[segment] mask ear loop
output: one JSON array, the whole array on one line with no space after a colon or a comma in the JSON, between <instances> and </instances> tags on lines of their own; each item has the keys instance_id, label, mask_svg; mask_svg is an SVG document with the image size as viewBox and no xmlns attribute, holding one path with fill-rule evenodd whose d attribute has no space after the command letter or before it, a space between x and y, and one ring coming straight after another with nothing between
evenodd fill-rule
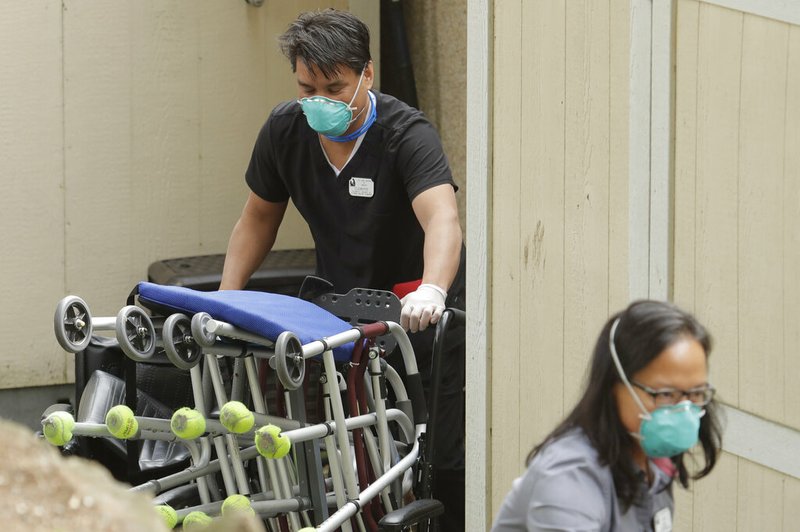
<instances>
[{"instance_id":1,"label":"mask ear loop","mask_svg":"<svg viewBox=\"0 0 800 532\"><path fill-rule=\"evenodd\" d=\"M641 415L643 419L651 419L651 415L633 388L625 374L623 369L615 347L615 343L614 339L616 330L620 322L620 318L617 318L612 324L609 335L609 346L612 358L620 378L634 400L640 409L642 413Z\"/></svg>"},{"instance_id":2,"label":"mask ear loop","mask_svg":"<svg viewBox=\"0 0 800 532\"><path fill-rule=\"evenodd\" d=\"M355 100L363 80L366 69L366 66L365 66L360 76L359 81L356 88L353 96L350 101L347 105L351 112L356 109L351 106ZM364 109L356 116L356 118L359 116Z\"/></svg>"}]
</instances>

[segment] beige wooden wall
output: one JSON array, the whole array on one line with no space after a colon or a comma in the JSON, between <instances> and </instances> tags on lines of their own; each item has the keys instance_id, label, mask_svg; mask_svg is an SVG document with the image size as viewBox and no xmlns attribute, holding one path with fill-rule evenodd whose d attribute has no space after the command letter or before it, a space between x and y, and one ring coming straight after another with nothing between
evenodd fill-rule
<instances>
[{"instance_id":1,"label":"beige wooden wall","mask_svg":"<svg viewBox=\"0 0 800 532\"><path fill-rule=\"evenodd\" d=\"M796 350L800 342L800 26L692 0L680 0L677 5L674 301L692 310L708 325L716 340L711 362L712 378L726 404L766 420L800 431L800 359ZM800 525L800 480L728 453L709 479L698 484L693 494L682 493L678 501L679 530L727 531L732 530L797 530ZM754 446L760 443L758 433L753 435Z\"/></svg>"},{"instance_id":2,"label":"beige wooden wall","mask_svg":"<svg viewBox=\"0 0 800 532\"><path fill-rule=\"evenodd\" d=\"M258 129L275 103L295 96L295 86L288 63L278 52L276 38L300 11L328 6L352 8L374 25L374 43L379 43L377 3L364 0L306 0L290 2L266 2L258 9L241 0L217 1L134 2L51 0L38 2L5 2L0 5L0 170L4 193L0 197L0 303L0 389L70 382L73 356L63 354L52 333L52 317L58 300L70 292L84 297L95 316L110 315L120 309L134 283L145 278L149 263L170 257L224 252L227 238L247 195L243 176ZM276 247L310 247L312 242L298 216L289 213Z\"/></svg>"},{"instance_id":3,"label":"beige wooden wall","mask_svg":"<svg viewBox=\"0 0 800 532\"><path fill-rule=\"evenodd\" d=\"M494 1L493 144L491 246L491 414L490 459L491 496L489 518L495 516L501 501L523 469L526 454L558 421L577 398L593 342L609 312L623 306L627 299L627 242L628 90L629 18L626 2L608 1L531 2L523 0L498 0Z\"/></svg>"},{"instance_id":4,"label":"beige wooden wall","mask_svg":"<svg viewBox=\"0 0 800 532\"><path fill-rule=\"evenodd\" d=\"M628 134L638 117L632 116L631 59L634 45L630 29L634 0L546 2L492 0L491 150L489 327L488 520L493 518L513 479L523 472L525 456L575 403L593 343L608 314L626 305L634 273L628 246L632 237L630 185L642 177L630 175L631 145L643 145ZM800 330L800 27L712 4L769 4L736 0L676 0L674 48L674 174L671 180L669 241L647 244L669 248L670 297L699 316L716 338L710 373L724 403L768 428L800 430L800 360L796 353ZM677 530L796 530L800 519L800 479L726 451L715 472L688 492L677 490L676 525ZM747 436L747 444L765 455L774 444L758 433Z\"/></svg>"}]
</instances>

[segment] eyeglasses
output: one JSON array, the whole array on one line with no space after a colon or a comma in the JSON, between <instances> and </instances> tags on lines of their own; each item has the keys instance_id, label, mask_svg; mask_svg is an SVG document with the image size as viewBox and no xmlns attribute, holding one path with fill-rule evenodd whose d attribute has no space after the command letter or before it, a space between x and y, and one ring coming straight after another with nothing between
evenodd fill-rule
<instances>
[{"instance_id":1,"label":"eyeglasses","mask_svg":"<svg viewBox=\"0 0 800 532\"><path fill-rule=\"evenodd\" d=\"M704 406L711 402L716 391L714 387L708 384L688 390L681 390L673 388L663 388L657 390L632 380L631 384L640 389L652 397L656 406L665 406L676 405L685 397L697 406Z\"/></svg>"}]
</instances>

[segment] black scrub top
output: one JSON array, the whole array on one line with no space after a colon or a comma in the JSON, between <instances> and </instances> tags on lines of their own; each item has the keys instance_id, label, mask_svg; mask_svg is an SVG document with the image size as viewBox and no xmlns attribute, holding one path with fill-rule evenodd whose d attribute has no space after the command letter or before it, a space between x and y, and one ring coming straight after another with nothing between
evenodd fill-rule
<instances>
[{"instance_id":1,"label":"black scrub top","mask_svg":"<svg viewBox=\"0 0 800 532\"><path fill-rule=\"evenodd\" d=\"M421 112L390 96L373 91L376 98L377 120L369 129L356 153L337 176L327 161L316 132L309 127L299 104L294 101L282 103L274 109L259 133L246 174L246 182L253 192L266 201L283 202L291 199L308 224L315 243L317 259L317 274L333 283L336 292L344 293L355 287L389 290L397 283L420 279L423 272L423 231L411 207L412 199L434 185L449 184L457 190L437 132Z\"/></svg>"}]
</instances>

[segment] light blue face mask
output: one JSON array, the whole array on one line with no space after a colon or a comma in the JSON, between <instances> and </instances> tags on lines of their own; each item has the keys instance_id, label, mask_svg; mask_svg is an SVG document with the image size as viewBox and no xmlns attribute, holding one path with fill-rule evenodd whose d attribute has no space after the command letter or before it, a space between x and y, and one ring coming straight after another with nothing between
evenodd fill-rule
<instances>
[{"instance_id":1,"label":"light blue face mask","mask_svg":"<svg viewBox=\"0 0 800 532\"><path fill-rule=\"evenodd\" d=\"M343 134L358 117L364 109L353 118L353 112L356 108L352 107L363 80L364 72L363 70L351 101L347 103L322 96L314 96L298 99L310 127L319 133L328 136L337 137Z\"/></svg>"},{"instance_id":2,"label":"light blue face mask","mask_svg":"<svg viewBox=\"0 0 800 532\"><path fill-rule=\"evenodd\" d=\"M609 337L609 345L612 357L618 373L621 379L641 411L640 416L641 420L639 434L631 434L640 440L640 444L646 455L655 458L673 457L689 450L697 443L699 435L700 421L705 412L697 405L687 400L674 405L660 406L650 413L646 408L628 380L624 372L615 347L614 338L616 329L619 323L619 317L612 325Z\"/></svg>"}]
</instances>

